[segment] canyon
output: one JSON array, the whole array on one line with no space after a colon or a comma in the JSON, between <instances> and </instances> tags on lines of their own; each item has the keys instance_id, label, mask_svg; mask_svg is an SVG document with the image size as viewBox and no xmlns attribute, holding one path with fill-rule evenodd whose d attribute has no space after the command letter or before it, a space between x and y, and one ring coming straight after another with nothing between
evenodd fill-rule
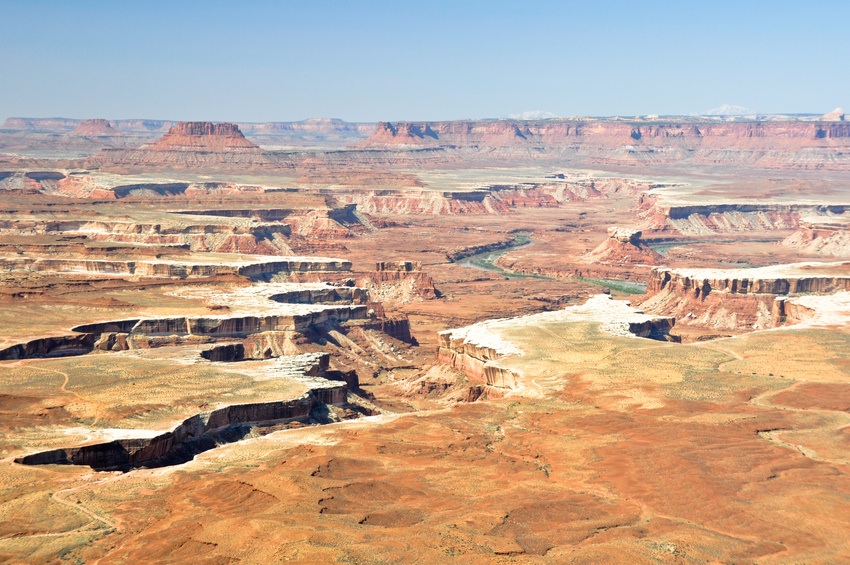
<instances>
[{"instance_id":1,"label":"canyon","mask_svg":"<svg viewBox=\"0 0 850 565\"><path fill-rule=\"evenodd\" d=\"M0 131L0 512L0 560L12 562L318 562L704 562L829 563L850 560L846 536L850 315L850 251L848 240L850 127L838 111L825 115L746 117L689 116L355 123L334 119L260 123L179 122L170 120L8 118Z\"/></svg>"}]
</instances>

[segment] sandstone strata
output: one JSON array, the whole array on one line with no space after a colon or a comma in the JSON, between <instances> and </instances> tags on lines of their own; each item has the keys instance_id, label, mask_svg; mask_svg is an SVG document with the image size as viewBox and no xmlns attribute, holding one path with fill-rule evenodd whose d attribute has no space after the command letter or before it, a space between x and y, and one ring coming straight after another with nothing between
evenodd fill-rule
<instances>
[{"instance_id":1,"label":"sandstone strata","mask_svg":"<svg viewBox=\"0 0 850 565\"><path fill-rule=\"evenodd\" d=\"M122 169L179 168L218 167L232 166L241 167L250 167L268 165L274 161L258 146L246 139L236 124L228 123L215 124L208 122L181 122L171 127L162 138L153 143L134 149L117 149L107 150L87 160L89 167L98 168L102 167Z\"/></svg>"},{"instance_id":2,"label":"sandstone strata","mask_svg":"<svg viewBox=\"0 0 850 565\"><path fill-rule=\"evenodd\" d=\"M807 220L824 221L841 217L850 210L850 205L841 203L830 204L814 203L810 201L778 203L772 202L681 202L650 193L640 197L638 206L641 214L648 226L658 229L673 228L683 234L690 235L712 235L718 233L744 233L795 229Z\"/></svg>"}]
</instances>

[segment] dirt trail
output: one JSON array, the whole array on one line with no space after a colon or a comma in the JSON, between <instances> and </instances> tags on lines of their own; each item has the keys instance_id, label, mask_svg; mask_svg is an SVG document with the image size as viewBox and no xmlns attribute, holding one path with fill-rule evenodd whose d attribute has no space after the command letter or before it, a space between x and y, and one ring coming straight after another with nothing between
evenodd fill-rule
<instances>
[{"instance_id":1,"label":"dirt trail","mask_svg":"<svg viewBox=\"0 0 850 565\"><path fill-rule=\"evenodd\" d=\"M88 399L74 391L67 389L70 379L68 373L62 371L35 366L27 364L26 366L31 369L57 374L63 377L63 382L59 388L62 393L71 395L84 403L95 406L95 414L91 425L96 425L106 410L106 406L105 403Z\"/></svg>"}]
</instances>

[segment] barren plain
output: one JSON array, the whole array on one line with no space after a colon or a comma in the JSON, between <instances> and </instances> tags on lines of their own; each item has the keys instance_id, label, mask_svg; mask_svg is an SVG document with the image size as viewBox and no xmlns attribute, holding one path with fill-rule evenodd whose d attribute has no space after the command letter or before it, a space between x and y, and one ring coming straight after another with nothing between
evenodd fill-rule
<instances>
[{"instance_id":1,"label":"barren plain","mask_svg":"<svg viewBox=\"0 0 850 565\"><path fill-rule=\"evenodd\" d=\"M850 124L833 114L769 119L672 118L352 124L336 120L259 124L9 118L0 132L0 560L15 563L238 563L602 563L836 563L850 561Z\"/></svg>"}]
</instances>

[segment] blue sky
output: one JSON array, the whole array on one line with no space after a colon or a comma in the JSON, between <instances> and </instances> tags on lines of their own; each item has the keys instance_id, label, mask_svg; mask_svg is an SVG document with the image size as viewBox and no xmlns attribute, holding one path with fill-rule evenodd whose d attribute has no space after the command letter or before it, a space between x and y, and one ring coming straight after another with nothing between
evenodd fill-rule
<instances>
[{"instance_id":1,"label":"blue sky","mask_svg":"<svg viewBox=\"0 0 850 565\"><path fill-rule=\"evenodd\" d=\"M284 121L336 116L350 121L423 120L500 117L536 109L563 116L590 115L687 114L730 103L765 112L827 112L840 105L850 107L850 40L845 28L850 19L850 1L580 1L569 2L432 1L170 2L0 0L0 77L0 116L46 116L251 121Z\"/></svg>"}]
</instances>

